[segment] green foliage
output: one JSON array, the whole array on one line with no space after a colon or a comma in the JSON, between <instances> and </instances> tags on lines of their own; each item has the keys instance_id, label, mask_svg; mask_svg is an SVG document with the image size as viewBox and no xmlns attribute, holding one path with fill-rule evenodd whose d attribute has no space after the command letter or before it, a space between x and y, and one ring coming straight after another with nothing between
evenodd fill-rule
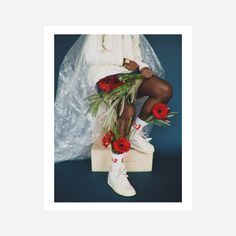
<instances>
[{"instance_id":1,"label":"green foliage","mask_svg":"<svg viewBox=\"0 0 236 236\"><path fill-rule=\"evenodd\" d=\"M160 120L156 118L152 115L151 115L145 120L147 123L151 123L156 125L160 127L169 127L171 122L168 119L164 120ZM165 117L169 118L174 116L179 113L177 112L171 112Z\"/></svg>"},{"instance_id":2,"label":"green foliage","mask_svg":"<svg viewBox=\"0 0 236 236\"><path fill-rule=\"evenodd\" d=\"M93 94L86 98L87 99L89 103L89 107L87 112L85 113L91 113L94 118L97 114L101 105L104 104L107 106L106 118L104 122L104 128L109 130L121 115L124 110L126 100L130 104L134 102L136 96L137 90L142 81L142 75L140 74L124 74L119 77L119 81L120 80L126 83L113 90L107 93L99 93Z\"/></svg>"},{"instance_id":3,"label":"green foliage","mask_svg":"<svg viewBox=\"0 0 236 236\"><path fill-rule=\"evenodd\" d=\"M121 136L118 130L118 124L116 123L114 123L112 130L114 134L114 140L116 140L120 138Z\"/></svg>"},{"instance_id":4,"label":"green foliage","mask_svg":"<svg viewBox=\"0 0 236 236\"><path fill-rule=\"evenodd\" d=\"M130 130L132 122L132 116L129 121L126 133L127 140L128 139L130 138L130 133L131 135Z\"/></svg>"},{"instance_id":5,"label":"green foliage","mask_svg":"<svg viewBox=\"0 0 236 236\"><path fill-rule=\"evenodd\" d=\"M161 126L166 127L170 126L170 121L166 120L159 120L155 119L153 122L153 124L157 125L161 127Z\"/></svg>"},{"instance_id":6,"label":"green foliage","mask_svg":"<svg viewBox=\"0 0 236 236\"><path fill-rule=\"evenodd\" d=\"M169 118L174 116L179 113L177 112L171 112L167 115L167 118Z\"/></svg>"},{"instance_id":7,"label":"green foliage","mask_svg":"<svg viewBox=\"0 0 236 236\"><path fill-rule=\"evenodd\" d=\"M142 82L142 74L131 75L133 74L123 74L118 78L125 83L124 84L113 90L109 92L105 93L97 93L93 94L86 98L89 103L89 108L86 114L91 113L93 117L96 117L100 107L102 104L106 105L107 109L106 113L104 114L105 118L103 126L107 131L112 130L115 134L116 138L120 137L117 127L117 121L119 116L121 116L124 110L126 101L130 104L134 103L136 98L137 91L139 86ZM159 126L167 127L171 125L169 120L161 120L157 119L152 115L145 121ZM176 115L179 112L170 112L167 116L168 119ZM132 120L131 118L128 128L127 133L128 135Z\"/></svg>"}]
</instances>

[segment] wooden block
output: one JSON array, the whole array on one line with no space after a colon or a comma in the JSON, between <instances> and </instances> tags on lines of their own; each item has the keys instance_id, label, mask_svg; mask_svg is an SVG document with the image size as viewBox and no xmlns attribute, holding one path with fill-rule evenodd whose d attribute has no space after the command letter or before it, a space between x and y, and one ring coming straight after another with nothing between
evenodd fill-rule
<instances>
[{"instance_id":1,"label":"wooden block","mask_svg":"<svg viewBox=\"0 0 236 236\"><path fill-rule=\"evenodd\" d=\"M110 147L107 148L102 145L101 137L92 145L91 154L91 161L92 171L95 172L108 172L110 168L112 163L111 158L112 160L112 152ZM152 171L153 155L154 154L149 154L141 153L133 149L132 149L125 155L124 162L126 164L127 172L148 172Z\"/></svg>"}]
</instances>

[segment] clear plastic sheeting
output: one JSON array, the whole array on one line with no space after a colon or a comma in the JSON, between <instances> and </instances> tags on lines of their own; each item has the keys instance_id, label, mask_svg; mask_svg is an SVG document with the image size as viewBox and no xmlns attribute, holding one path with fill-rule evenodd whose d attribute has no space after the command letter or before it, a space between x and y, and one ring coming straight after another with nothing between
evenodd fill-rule
<instances>
[{"instance_id":1,"label":"clear plastic sheeting","mask_svg":"<svg viewBox=\"0 0 236 236\"><path fill-rule=\"evenodd\" d=\"M88 101L84 99L96 91L95 85L100 75L96 74L96 68L89 63L88 56L88 52L94 49L94 41L91 39L92 35L81 35L65 56L59 71L58 85L55 103L54 113L55 125L54 129L55 141L55 162L58 162L68 160L89 158L91 153L91 144L97 139L101 132L106 108L102 106L96 118L92 117L90 113L85 116L85 114L88 108ZM158 77L164 78L164 71L157 56L149 43L143 35L137 36L139 41L139 46L141 58L141 62L148 65ZM110 70L104 69L102 76L118 73L127 72L125 68L121 66L110 66ZM143 104L147 97L142 98L137 100L136 105L137 112L139 112ZM114 35L108 37L122 37L122 35ZM146 131L150 132L152 126L149 126Z\"/></svg>"}]
</instances>

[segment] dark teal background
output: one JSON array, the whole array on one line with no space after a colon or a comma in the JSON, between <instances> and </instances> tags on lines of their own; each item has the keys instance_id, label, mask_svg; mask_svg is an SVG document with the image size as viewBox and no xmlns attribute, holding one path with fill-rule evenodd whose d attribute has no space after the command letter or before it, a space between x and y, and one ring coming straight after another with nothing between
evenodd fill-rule
<instances>
[{"instance_id":1,"label":"dark teal background","mask_svg":"<svg viewBox=\"0 0 236 236\"><path fill-rule=\"evenodd\" d=\"M172 111L180 112L175 117L171 118L171 127L165 128L154 126L150 136L153 138L151 142L155 147L153 173L130 173L131 178L135 176L133 180L138 185L140 185L140 190L145 192L145 194L138 195L133 198L129 199L118 196L110 192L106 192L106 184L102 182L99 183L105 190L100 192L101 196L94 194L93 188L86 187L89 192L79 191L75 192L72 188L73 184L76 184L84 178L84 181L80 182L81 186L86 186L86 180L96 182L100 179L106 180L106 173L101 174L89 172L90 168L90 162L68 162L60 163L55 165L55 201L162 201L181 201L182 197L182 119L181 105L182 103L182 82L181 78L182 58L182 39L181 35L145 35L160 60L165 71L165 79L172 85L174 93L172 98L168 105ZM70 48L80 35L55 35L55 93L56 95L57 82L59 69L64 57ZM80 170L81 176L70 178L72 171ZM67 183L66 178L69 178ZM149 190L144 190L146 188Z\"/></svg>"}]
</instances>

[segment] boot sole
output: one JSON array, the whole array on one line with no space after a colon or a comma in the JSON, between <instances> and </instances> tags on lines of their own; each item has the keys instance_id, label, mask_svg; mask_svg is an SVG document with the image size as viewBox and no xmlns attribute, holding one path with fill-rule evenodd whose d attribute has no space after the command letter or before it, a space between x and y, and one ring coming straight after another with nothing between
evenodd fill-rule
<instances>
[{"instance_id":1,"label":"boot sole","mask_svg":"<svg viewBox=\"0 0 236 236\"><path fill-rule=\"evenodd\" d=\"M111 183L110 184L109 179L107 182L110 187L111 187L113 191L122 196L129 197L135 196L136 194L137 193L130 195L124 194L118 191L114 188L113 187Z\"/></svg>"}]
</instances>

